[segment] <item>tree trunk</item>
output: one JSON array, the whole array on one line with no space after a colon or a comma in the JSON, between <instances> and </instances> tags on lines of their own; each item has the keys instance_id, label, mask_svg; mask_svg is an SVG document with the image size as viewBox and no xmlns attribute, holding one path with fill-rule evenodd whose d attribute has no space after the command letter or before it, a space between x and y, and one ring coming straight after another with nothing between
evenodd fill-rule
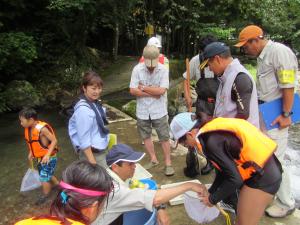
<instances>
[{"instance_id":1,"label":"tree trunk","mask_svg":"<svg viewBox=\"0 0 300 225\"><path fill-rule=\"evenodd\" d=\"M113 59L114 61L117 60L118 53L119 37L119 23L116 23L114 29L113 45L112 54L113 52Z\"/></svg>"}]
</instances>

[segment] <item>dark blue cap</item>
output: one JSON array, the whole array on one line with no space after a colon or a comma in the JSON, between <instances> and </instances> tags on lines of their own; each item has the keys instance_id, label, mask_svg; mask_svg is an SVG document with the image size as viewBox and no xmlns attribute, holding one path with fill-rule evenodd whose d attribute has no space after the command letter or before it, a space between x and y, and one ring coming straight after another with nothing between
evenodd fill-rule
<instances>
[{"instance_id":1,"label":"dark blue cap","mask_svg":"<svg viewBox=\"0 0 300 225\"><path fill-rule=\"evenodd\" d=\"M204 48L204 52L203 53L204 59L207 59L219 54L226 52L227 51L231 49L224 43L220 42L214 42L212 43L211 43Z\"/></svg>"},{"instance_id":2,"label":"dark blue cap","mask_svg":"<svg viewBox=\"0 0 300 225\"><path fill-rule=\"evenodd\" d=\"M115 145L111 148L106 156L106 161L108 166L112 166L111 165L120 161L131 162L137 162L141 160L144 157L145 153L139 152L134 151L130 146L123 144L119 144Z\"/></svg>"},{"instance_id":3,"label":"dark blue cap","mask_svg":"<svg viewBox=\"0 0 300 225\"><path fill-rule=\"evenodd\" d=\"M230 50L230 49L225 43L219 42L212 42L205 47L201 58L203 58L204 61L201 63L200 67L203 68L205 67L208 61L208 59L216 55L218 55L225 52Z\"/></svg>"}]
</instances>

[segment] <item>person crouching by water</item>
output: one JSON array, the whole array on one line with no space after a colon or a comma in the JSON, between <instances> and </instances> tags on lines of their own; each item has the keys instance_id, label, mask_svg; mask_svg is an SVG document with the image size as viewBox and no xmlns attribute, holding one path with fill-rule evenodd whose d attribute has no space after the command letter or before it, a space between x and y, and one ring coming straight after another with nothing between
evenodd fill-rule
<instances>
[{"instance_id":1,"label":"person crouching by water","mask_svg":"<svg viewBox=\"0 0 300 225\"><path fill-rule=\"evenodd\" d=\"M107 167L105 158L109 141L109 129L105 126L109 123L106 118L105 110L99 100L98 100L101 94L103 86L103 81L97 73L93 71L89 71L84 74L82 81L82 94L80 95L79 100L74 107L74 112L69 121L68 130L71 141L76 151L79 155L79 159L86 159L90 162L95 164L96 163L104 167Z\"/></svg>"},{"instance_id":2,"label":"person crouching by water","mask_svg":"<svg viewBox=\"0 0 300 225\"><path fill-rule=\"evenodd\" d=\"M54 224L75 225L87 225L92 223L102 211L104 204L113 188L112 178L108 174L104 168L96 164L92 164L85 160L78 160L68 166L63 173L62 180L59 184L60 190L56 198L53 202L50 209L50 215L46 216L39 216L17 222L15 225L43 225L47 224L50 225Z\"/></svg>"},{"instance_id":3,"label":"person crouching by water","mask_svg":"<svg viewBox=\"0 0 300 225\"><path fill-rule=\"evenodd\" d=\"M258 224L260 219L263 215L264 211L268 204L272 202L273 197L280 187L282 170L281 165L274 153L277 147L276 143L271 139L265 135L254 126L248 122L242 119L232 118L218 118L212 119L202 112L197 116L191 113L182 113L175 116L170 125L172 133L179 143L183 144L190 147L194 147L209 160L210 160L217 170L215 179L208 191L202 193L203 201L207 206L212 206L225 199L232 194L236 189L240 189L237 210L237 225L254 225Z\"/></svg>"},{"instance_id":4,"label":"person crouching by water","mask_svg":"<svg viewBox=\"0 0 300 225\"><path fill-rule=\"evenodd\" d=\"M28 159L32 166L32 160L35 159L39 162L37 165L39 173L39 178L42 184L43 195L35 202L36 206L45 203L51 191L52 187L58 184L58 180L54 175L54 171L56 167L57 161L57 154L58 150L57 145L57 140L53 129L48 123L38 120L38 114L34 109L30 108L25 108L19 112L19 118L21 126L25 128L25 132L24 133L26 142L29 148Z\"/></svg>"}]
</instances>

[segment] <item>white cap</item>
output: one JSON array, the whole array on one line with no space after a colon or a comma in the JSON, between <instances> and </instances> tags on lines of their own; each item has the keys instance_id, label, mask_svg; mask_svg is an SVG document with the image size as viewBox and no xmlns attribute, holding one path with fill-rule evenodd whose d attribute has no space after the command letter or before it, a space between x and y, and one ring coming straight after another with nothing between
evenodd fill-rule
<instances>
[{"instance_id":1,"label":"white cap","mask_svg":"<svg viewBox=\"0 0 300 225\"><path fill-rule=\"evenodd\" d=\"M147 45L149 46L153 45L157 47L157 48L161 48L162 47L161 42L157 37L152 37L148 40Z\"/></svg>"},{"instance_id":2,"label":"white cap","mask_svg":"<svg viewBox=\"0 0 300 225\"><path fill-rule=\"evenodd\" d=\"M152 67L152 68L157 66L158 65L159 57L159 50L156 46L152 45L148 45L144 48L143 52L144 62L147 67Z\"/></svg>"},{"instance_id":3,"label":"white cap","mask_svg":"<svg viewBox=\"0 0 300 225\"><path fill-rule=\"evenodd\" d=\"M197 122L197 120L193 120L193 118L192 117L196 114L188 112L184 112L179 114L174 117L170 125L170 129L176 141L177 140L183 136L193 128Z\"/></svg>"}]
</instances>

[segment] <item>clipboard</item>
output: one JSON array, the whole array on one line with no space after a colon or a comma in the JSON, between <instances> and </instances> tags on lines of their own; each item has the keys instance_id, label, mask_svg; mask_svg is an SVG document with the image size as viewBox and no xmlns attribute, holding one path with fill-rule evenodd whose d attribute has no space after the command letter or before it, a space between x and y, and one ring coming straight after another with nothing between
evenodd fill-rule
<instances>
[{"instance_id":1,"label":"clipboard","mask_svg":"<svg viewBox=\"0 0 300 225\"><path fill-rule=\"evenodd\" d=\"M280 98L275 100L265 103L259 105L259 111L260 111L267 130L271 130L272 129L280 127L278 126L280 125L276 124L272 127L271 124L276 118L276 117L282 113L282 98ZM292 109L293 114L291 115L292 123L292 124L300 122L300 98L298 94L294 94L294 101Z\"/></svg>"}]
</instances>

